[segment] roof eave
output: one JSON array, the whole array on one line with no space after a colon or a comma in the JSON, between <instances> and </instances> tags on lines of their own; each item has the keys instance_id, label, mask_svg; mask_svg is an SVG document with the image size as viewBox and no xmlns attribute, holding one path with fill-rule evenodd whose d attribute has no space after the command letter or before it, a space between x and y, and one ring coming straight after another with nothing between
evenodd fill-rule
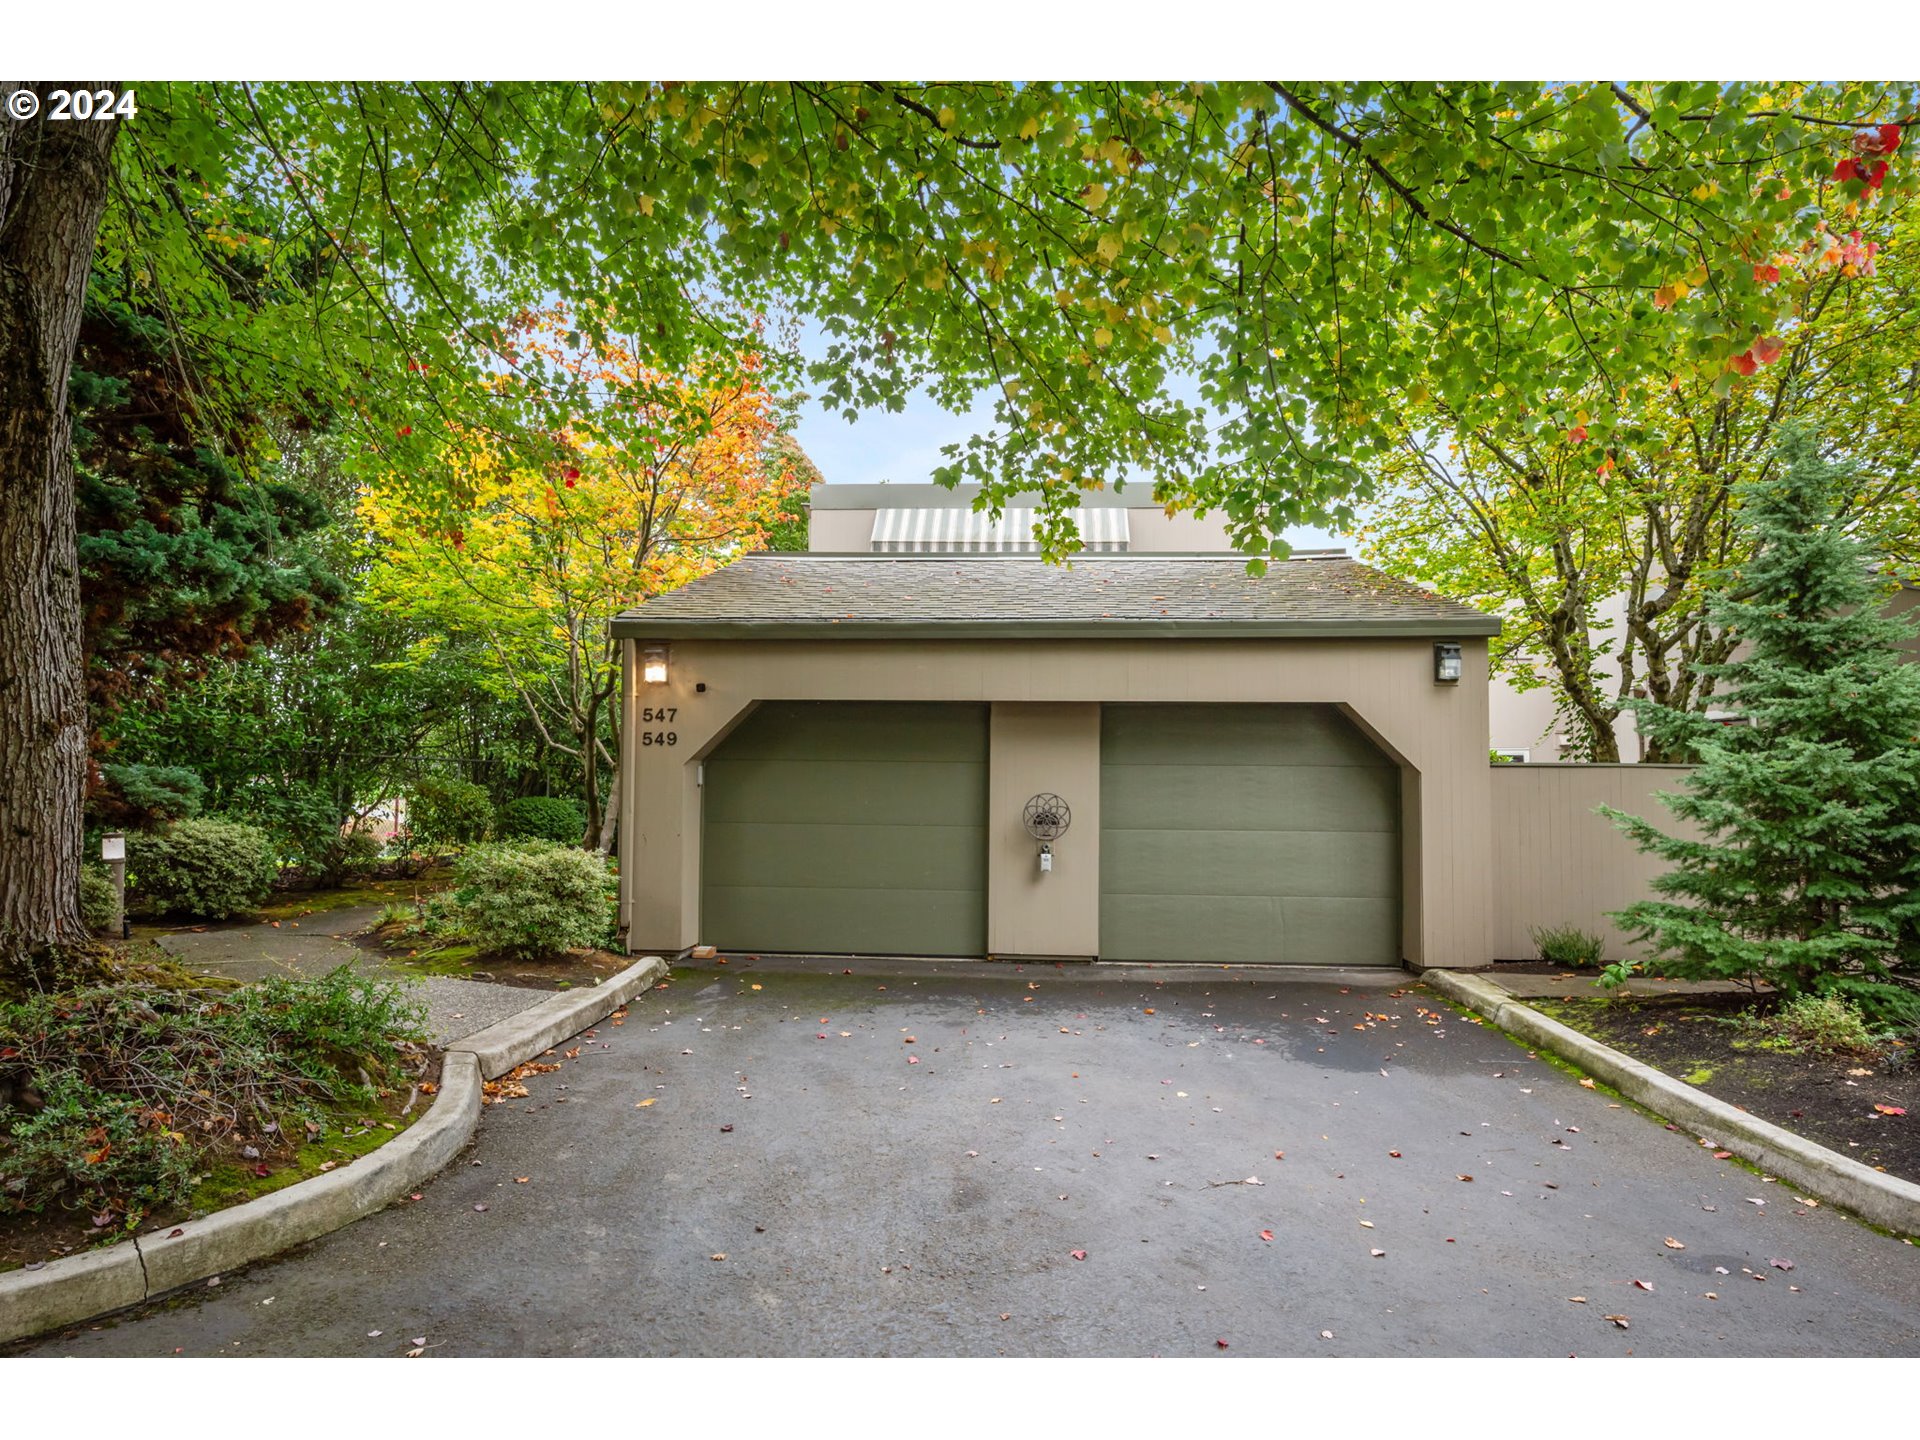
<instances>
[{"instance_id":1,"label":"roof eave","mask_svg":"<svg viewBox=\"0 0 1920 1440\"><path fill-rule=\"evenodd\" d=\"M1263 638L1320 639L1367 639L1493 637L1502 632L1499 618L1475 612L1448 618L1319 620L1161 619L1043 620L823 619L649 618L642 612L628 612L613 618L612 636L624 639L750 639L761 640L892 639L906 640L995 638L1023 640L1165 638L1221 640Z\"/></svg>"}]
</instances>

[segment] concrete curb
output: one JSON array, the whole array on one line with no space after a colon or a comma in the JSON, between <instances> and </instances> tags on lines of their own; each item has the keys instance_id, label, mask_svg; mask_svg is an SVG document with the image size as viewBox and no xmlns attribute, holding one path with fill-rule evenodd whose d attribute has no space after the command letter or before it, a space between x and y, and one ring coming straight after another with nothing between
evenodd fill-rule
<instances>
[{"instance_id":1,"label":"concrete curb","mask_svg":"<svg viewBox=\"0 0 1920 1440\"><path fill-rule=\"evenodd\" d=\"M1920 1235L1920 1185L1886 1174L1743 1111L1541 1014L1482 977L1429 968L1420 975L1421 981L1448 998L1474 1010L1508 1034L1557 1055L1641 1105L1815 1196L1839 1205L1871 1223L1904 1235Z\"/></svg>"},{"instance_id":2,"label":"concrete curb","mask_svg":"<svg viewBox=\"0 0 1920 1440\"><path fill-rule=\"evenodd\" d=\"M660 956L646 956L607 981L592 987L559 992L523 1011L449 1045L448 1054L465 1053L474 1056L485 1079L494 1079L600 1020L668 975L668 966Z\"/></svg>"},{"instance_id":3,"label":"concrete curb","mask_svg":"<svg viewBox=\"0 0 1920 1440\"><path fill-rule=\"evenodd\" d=\"M481 1116L482 1078L494 1078L601 1019L666 976L668 966L658 957L646 957L609 981L577 992L563 992L446 1049L435 1103L403 1133L348 1166L174 1228L178 1233L138 1237L107 1249L61 1259L40 1270L0 1273L0 1344L21 1339L124 1309L328 1234L386 1206L442 1170L473 1138Z\"/></svg>"}]
</instances>

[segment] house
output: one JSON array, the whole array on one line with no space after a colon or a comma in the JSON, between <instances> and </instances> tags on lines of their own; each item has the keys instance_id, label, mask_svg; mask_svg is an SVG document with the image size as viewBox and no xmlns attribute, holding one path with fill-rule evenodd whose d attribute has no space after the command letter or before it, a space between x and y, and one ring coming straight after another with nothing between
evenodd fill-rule
<instances>
[{"instance_id":1,"label":"house","mask_svg":"<svg viewBox=\"0 0 1920 1440\"><path fill-rule=\"evenodd\" d=\"M1049 957L1218 963L1478 965L1488 959L1491 928L1487 644L1499 621L1334 553L1301 553L1252 578L1218 527L1106 492L1087 495L1080 518L1089 548L1066 568L1039 559L1024 506L995 523L970 509L970 495L913 487L820 486L808 554L753 554L614 619L625 662L621 786L622 922L630 948L672 955L704 943L728 952Z\"/></svg>"}]
</instances>

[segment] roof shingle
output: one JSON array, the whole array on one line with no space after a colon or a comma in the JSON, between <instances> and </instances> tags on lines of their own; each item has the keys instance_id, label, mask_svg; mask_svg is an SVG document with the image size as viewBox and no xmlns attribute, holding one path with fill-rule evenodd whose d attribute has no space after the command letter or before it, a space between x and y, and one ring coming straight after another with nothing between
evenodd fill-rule
<instances>
[{"instance_id":1,"label":"roof shingle","mask_svg":"<svg viewBox=\"0 0 1920 1440\"><path fill-rule=\"evenodd\" d=\"M1250 577L1242 556L1081 556L1070 567L1006 555L841 556L760 552L623 613L613 622L616 635L640 638L967 636L990 634L1036 638L1156 634L1257 635L1491 635L1499 631L1499 620L1347 558L1304 558L1274 563L1263 578Z\"/></svg>"}]
</instances>

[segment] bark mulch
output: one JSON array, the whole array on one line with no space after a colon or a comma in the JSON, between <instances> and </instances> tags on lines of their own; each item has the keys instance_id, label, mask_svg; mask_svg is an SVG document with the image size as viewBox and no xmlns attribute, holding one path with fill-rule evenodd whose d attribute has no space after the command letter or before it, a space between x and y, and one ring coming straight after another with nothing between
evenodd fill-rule
<instances>
[{"instance_id":1,"label":"bark mulch","mask_svg":"<svg viewBox=\"0 0 1920 1440\"><path fill-rule=\"evenodd\" d=\"M1909 1041L1889 1041L1874 1055L1829 1056L1767 1048L1760 1034L1740 1028L1741 1017L1769 1013L1776 1001L1742 993L1592 1000L1546 999L1526 1002L1554 1018L1741 1109L1884 1172L1920 1183L1920 1047ZM1887 1114L1875 1106L1885 1106L1905 1114Z\"/></svg>"}]
</instances>

